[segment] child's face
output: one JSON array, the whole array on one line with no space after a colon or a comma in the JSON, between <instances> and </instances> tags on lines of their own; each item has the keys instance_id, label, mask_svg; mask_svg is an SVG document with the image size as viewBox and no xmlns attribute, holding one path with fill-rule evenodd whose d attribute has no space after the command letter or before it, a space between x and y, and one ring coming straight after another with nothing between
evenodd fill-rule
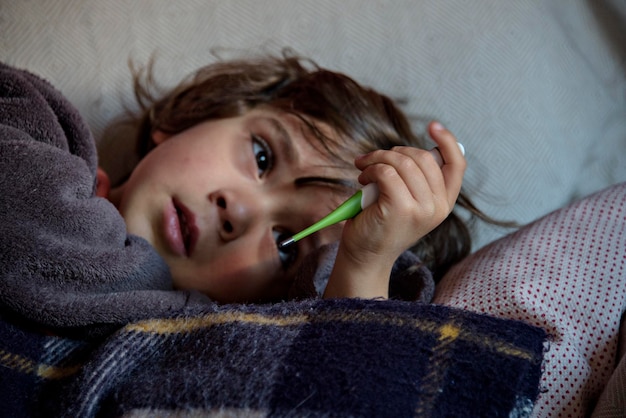
<instances>
[{"instance_id":1,"label":"child's face","mask_svg":"<svg viewBox=\"0 0 626 418\"><path fill-rule=\"evenodd\" d=\"M328 228L284 250L277 249L277 243L315 222L337 206L345 196L340 196L322 182L296 185L296 179L306 177L335 178L345 177L345 170L340 174L306 140L302 122L295 116L264 109L255 109L239 117L204 122L171 137L158 132L153 136L158 146L143 159L123 186L119 209L127 224L128 232L144 237L154 246L170 267L177 288L196 289L221 302L255 301L285 296L294 274L294 270L306 253L323 244L339 239L340 227ZM321 124L327 134L333 134L330 128Z\"/></svg>"}]
</instances>

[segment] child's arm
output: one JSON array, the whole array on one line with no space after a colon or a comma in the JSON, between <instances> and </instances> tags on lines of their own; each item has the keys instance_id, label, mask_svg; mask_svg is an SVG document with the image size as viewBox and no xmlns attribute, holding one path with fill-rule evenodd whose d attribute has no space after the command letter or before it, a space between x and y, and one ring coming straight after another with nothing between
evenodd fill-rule
<instances>
[{"instance_id":1,"label":"child's arm","mask_svg":"<svg viewBox=\"0 0 626 418\"><path fill-rule=\"evenodd\" d=\"M394 263L401 253L440 224L452 211L460 190L466 162L454 136L437 123L431 123L429 129L431 136L438 146L445 162L441 169L431 154L427 151L409 147L397 147L387 151L383 150L375 151L358 158L355 163L362 172L358 180L363 184L377 182L380 192L378 201L367 208L355 218L348 221L344 228L335 264L324 294L325 298L336 297L387 298L390 274Z\"/></svg>"}]
</instances>

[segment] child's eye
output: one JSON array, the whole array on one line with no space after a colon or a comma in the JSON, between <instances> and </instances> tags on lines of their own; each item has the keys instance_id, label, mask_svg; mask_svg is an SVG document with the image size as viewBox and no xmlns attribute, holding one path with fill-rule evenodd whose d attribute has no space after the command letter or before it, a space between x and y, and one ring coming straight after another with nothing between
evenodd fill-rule
<instances>
[{"instance_id":1,"label":"child's eye","mask_svg":"<svg viewBox=\"0 0 626 418\"><path fill-rule=\"evenodd\" d=\"M259 176L262 176L272 168L273 164L273 155L271 149L265 140L257 135L253 134L251 135L252 141L252 148L256 163L258 171Z\"/></svg>"},{"instance_id":2,"label":"child's eye","mask_svg":"<svg viewBox=\"0 0 626 418\"><path fill-rule=\"evenodd\" d=\"M276 244L278 248L278 252L283 269L286 270L294 263L297 258L298 252L297 245L293 244L286 247L287 248L282 248L278 245L286 239L287 239L293 235L285 232L274 230L273 233Z\"/></svg>"}]
</instances>

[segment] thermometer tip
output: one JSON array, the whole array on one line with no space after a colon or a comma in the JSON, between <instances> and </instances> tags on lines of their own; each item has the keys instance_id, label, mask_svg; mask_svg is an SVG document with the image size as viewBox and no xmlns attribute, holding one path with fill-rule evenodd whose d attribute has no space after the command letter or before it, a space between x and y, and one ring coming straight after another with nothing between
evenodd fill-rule
<instances>
[{"instance_id":1,"label":"thermometer tip","mask_svg":"<svg viewBox=\"0 0 626 418\"><path fill-rule=\"evenodd\" d=\"M280 242L278 246L281 249L285 248L289 246L295 242L296 241L292 238L288 238Z\"/></svg>"}]
</instances>

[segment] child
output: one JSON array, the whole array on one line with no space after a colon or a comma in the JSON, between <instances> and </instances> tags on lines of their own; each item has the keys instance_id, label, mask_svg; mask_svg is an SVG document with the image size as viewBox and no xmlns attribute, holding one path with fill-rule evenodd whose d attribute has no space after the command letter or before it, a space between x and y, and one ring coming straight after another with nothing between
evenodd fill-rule
<instances>
[{"instance_id":1,"label":"child","mask_svg":"<svg viewBox=\"0 0 626 418\"><path fill-rule=\"evenodd\" d=\"M140 162L125 182L109 192L103 185L100 193L113 201L126 221L129 232L146 238L169 264L176 287L198 289L221 303L283 299L300 262L313 249L342 237L337 262L325 294L329 297L387 297L391 267L400 254L444 221L444 225L428 237L429 244L419 243L420 255L433 254L429 265L440 273L465 252L468 245L455 236L441 236L461 228L463 240L467 234L454 214L447 219L459 194L465 163L452 135L436 122L429 125L430 134L440 149L446 163L441 170L412 131L407 120L390 99L360 85L343 75L317 68L314 64L286 54L282 57L217 63L205 68L159 99L152 98L138 76L135 83L142 113L134 122L138 129ZM322 218L355 190L357 177L360 184L377 182L382 193L377 203L341 228L328 228L283 250L277 243ZM100 184L109 184L104 173L100 170Z\"/></svg>"},{"instance_id":2,"label":"child","mask_svg":"<svg viewBox=\"0 0 626 418\"><path fill-rule=\"evenodd\" d=\"M70 329L97 335L128 322L175 312L190 304L216 302L264 302L284 299L304 257L320 246L340 239L337 261L326 288L325 297L387 298L391 267L400 254L410 247L437 278L470 250L469 234L463 222L451 211L459 194L465 162L453 135L436 123L429 124L429 133L439 147L445 163L441 170L391 99L361 86L347 76L315 67L314 63L286 54L282 57L220 62L204 68L162 97L154 98L136 76L136 93L143 110L135 122L140 162L124 182L110 189L105 172L98 169L93 139L76 110L51 85L26 72L1 65L0 162L3 174L0 190L2 194L0 266L0 314L15 316L56 331ZM363 184L377 182L381 193L378 201L344 226L326 229L283 251L276 243L318 220ZM479 214L462 193L457 203ZM115 206L95 196L106 196Z\"/></svg>"}]
</instances>

